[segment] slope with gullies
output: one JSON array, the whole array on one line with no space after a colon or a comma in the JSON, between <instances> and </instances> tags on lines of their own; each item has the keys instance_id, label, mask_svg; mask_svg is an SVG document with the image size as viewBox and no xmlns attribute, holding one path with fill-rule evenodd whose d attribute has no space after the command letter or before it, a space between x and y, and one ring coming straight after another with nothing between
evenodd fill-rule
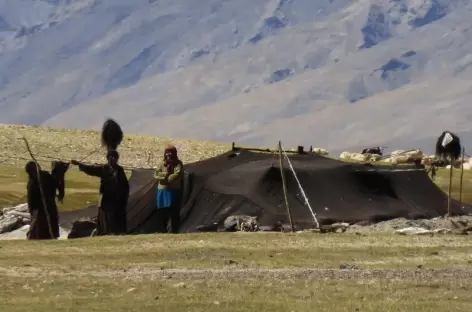
<instances>
[{"instance_id":1,"label":"slope with gullies","mask_svg":"<svg viewBox=\"0 0 472 312\"><path fill-rule=\"evenodd\" d=\"M472 111L467 109L471 88L471 2L466 0L362 0L358 1L262 0L219 1L211 0L174 2L168 1L81 0L75 2L57 1L56 23L50 27L20 38L24 42L21 48L13 46L0 59L0 122L40 123L53 126L99 128L105 116L114 117L131 132L272 146L280 139L293 146L298 144L322 146L336 151L373 144L419 147L430 151L435 138L446 128L461 134L466 146L472 142L467 136L472 130L468 121Z\"/></svg>"}]
</instances>

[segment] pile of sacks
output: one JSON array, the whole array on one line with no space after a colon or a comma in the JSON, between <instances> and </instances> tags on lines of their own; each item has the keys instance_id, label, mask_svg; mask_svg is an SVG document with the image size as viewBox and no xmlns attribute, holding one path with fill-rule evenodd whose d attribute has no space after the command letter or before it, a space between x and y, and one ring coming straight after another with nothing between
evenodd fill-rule
<instances>
[{"instance_id":1,"label":"pile of sacks","mask_svg":"<svg viewBox=\"0 0 472 312\"><path fill-rule=\"evenodd\" d=\"M368 161L373 162L382 160L382 156L377 154L363 153L365 154L359 153L342 152L340 156L341 159L351 160L353 161L364 162Z\"/></svg>"},{"instance_id":2,"label":"pile of sacks","mask_svg":"<svg viewBox=\"0 0 472 312\"><path fill-rule=\"evenodd\" d=\"M464 170L472 170L472 158L468 158L470 159L464 159L463 166ZM456 168L460 169L462 164L462 161L460 160L458 160L454 162L454 168ZM446 167L448 170L451 166L452 165L447 165Z\"/></svg>"},{"instance_id":3,"label":"pile of sacks","mask_svg":"<svg viewBox=\"0 0 472 312\"><path fill-rule=\"evenodd\" d=\"M361 162L373 162L382 161L386 163L395 164L403 164L412 163L420 159L425 166L434 160L434 156L425 155L421 149L416 149L414 150L397 150L392 152L389 158L383 158L383 156L377 154L361 153L355 153L345 152L341 153L340 158L343 159Z\"/></svg>"},{"instance_id":4,"label":"pile of sacks","mask_svg":"<svg viewBox=\"0 0 472 312\"><path fill-rule=\"evenodd\" d=\"M13 231L22 227L25 225L29 225L31 221L30 219L30 215L28 211L28 204L21 204L13 207L3 208L0 212L0 234Z\"/></svg>"},{"instance_id":5,"label":"pile of sacks","mask_svg":"<svg viewBox=\"0 0 472 312\"><path fill-rule=\"evenodd\" d=\"M409 151L401 150L397 150L392 152L390 157L386 159L384 159L385 162L395 164L404 164L413 162L417 160L422 160L425 158L430 157L425 155L421 149L416 149L414 150L407 150Z\"/></svg>"}]
</instances>

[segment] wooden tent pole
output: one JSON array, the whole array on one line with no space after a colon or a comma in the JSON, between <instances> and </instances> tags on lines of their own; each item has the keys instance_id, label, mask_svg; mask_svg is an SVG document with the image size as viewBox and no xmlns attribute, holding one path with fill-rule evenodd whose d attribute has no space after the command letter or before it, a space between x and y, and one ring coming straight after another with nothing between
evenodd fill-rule
<instances>
[{"instance_id":1,"label":"wooden tent pole","mask_svg":"<svg viewBox=\"0 0 472 312\"><path fill-rule=\"evenodd\" d=\"M459 202L461 209L462 207L462 197L463 183L464 165L465 148L463 147L462 151L461 168L460 182L459 193Z\"/></svg>"},{"instance_id":2,"label":"wooden tent pole","mask_svg":"<svg viewBox=\"0 0 472 312\"><path fill-rule=\"evenodd\" d=\"M283 190L286 207L291 227L292 232L295 232L293 223L290 209L288 199L286 183L286 179L283 164L282 148L281 141L279 141L279 151L280 165L280 169L281 173Z\"/></svg>"},{"instance_id":3,"label":"wooden tent pole","mask_svg":"<svg viewBox=\"0 0 472 312\"><path fill-rule=\"evenodd\" d=\"M448 217L450 216L451 200L452 185L453 167L453 158L451 157L450 169L449 180L448 197L448 211L447 215Z\"/></svg>"}]
</instances>

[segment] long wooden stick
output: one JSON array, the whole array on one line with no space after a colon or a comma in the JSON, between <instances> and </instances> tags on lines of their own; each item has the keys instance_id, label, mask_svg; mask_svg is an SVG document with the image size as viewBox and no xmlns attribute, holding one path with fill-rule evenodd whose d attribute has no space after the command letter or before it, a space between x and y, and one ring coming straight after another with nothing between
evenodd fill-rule
<instances>
[{"instance_id":1,"label":"long wooden stick","mask_svg":"<svg viewBox=\"0 0 472 312\"><path fill-rule=\"evenodd\" d=\"M462 198L463 182L464 166L465 148L463 147L462 151L461 168L460 182L459 193L459 202L461 209L462 207Z\"/></svg>"},{"instance_id":2,"label":"long wooden stick","mask_svg":"<svg viewBox=\"0 0 472 312\"><path fill-rule=\"evenodd\" d=\"M450 171L449 180L448 197L448 211L447 215L448 217L450 216L451 202L452 184L453 170L453 163L454 161L452 157L451 156Z\"/></svg>"},{"instance_id":3,"label":"long wooden stick","mask_svg":"<svg viewBox=\"0 0 472 312\"><path fill-rule=\"evenodd\" d=\"M52 231L52 226L48 209L45 197L44 192L41 181L41 177L40 173L39 164L31 150L31 149L27 140L23 135L22 138L24 141L26 145L28 151L31 157L35 163L36 170L38 182L39 187L44 210L45 210L46 217L48 225L49 235L50 233L51 238L54 238L53 229ZM31 206L30 209L32 208Z\"/></svg>"},{"instance_id":4,"label":"long wooden stick","mask_svg":"<svg viewBox=\"0 0 472 312\"><path fill-rule=\"evenodd\" d=\"M287 191L285 174L283 165L283 161L282 150L281 141L279 141L279 151L280 165L280 169L281 173L283 190L285 201L287 212L289 219L292 231L293 232L295 232L293 223L290 209L288 199Z\"/></svg>"}]
</instances>

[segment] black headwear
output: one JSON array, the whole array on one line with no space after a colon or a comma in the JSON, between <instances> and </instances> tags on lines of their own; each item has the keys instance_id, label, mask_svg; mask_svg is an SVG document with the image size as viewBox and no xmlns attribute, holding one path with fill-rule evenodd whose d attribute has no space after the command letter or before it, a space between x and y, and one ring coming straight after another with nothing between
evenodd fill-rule
<instances>
[{"instance_id":1,"label":"black headwear","mask_svg":"<svg viewBox=\"0 0 472 312\"><path fill-rule=\"evenodd\" d=\"M461 147L460 138L455 134L449 131L444 131L438 138L436 144L436 155L444 159L447 158L454 160L459 158L461 154Z\"/></svg>"},{"instance_id":2,"label":"black headwear","mask_svg":"<svg viewBox=\"0 0 472 312\"><path fill-rule=\"evenodd\" d=\"M108 151L109 150L116 150L121 143L123 139L123 132L120 126L117 122L112 119L107 119L103 125L101 135L101 140L102 146L106 146Z\"/></svg>"},{"instance_id":3,"label":"black headwear","mask_svg":"<svg viewBox=\"0 0 472 312\"><path fill-rule=\"evenodd\" d=\"M36 163L34 161L30 161L26 164L25 169L26 173L30 174L28 173L32 172L36 172Z\"/></svg>"}]
</instances>

